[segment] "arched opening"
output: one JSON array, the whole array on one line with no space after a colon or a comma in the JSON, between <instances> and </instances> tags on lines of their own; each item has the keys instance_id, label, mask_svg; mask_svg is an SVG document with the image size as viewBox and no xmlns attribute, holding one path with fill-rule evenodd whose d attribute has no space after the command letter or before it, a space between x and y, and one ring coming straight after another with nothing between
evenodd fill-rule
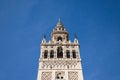
<instances>
[{"instance_id":1,"label":"arched opening","mask_svg":"<svg viewBox=\"0 0 120 80\"><path fill-rule=\"evenodd\" d=\"M59 79L59 76L55 77L58 79Z\"/></svg>"},{"instance_id":2,"label":"arched opening","mask_svg":"<svg viewBox=\"0 0 120 80\"><path fill-rule=\"evenodd\" d=\"M50 52L50 58L54 58L54 51L52 49Z\"/></svg>"},{"instance_id":3,"label":"arched opening","mask_svg":"<svg viewBox=\"0 0 120 80\"><path fill-rule=\"evenodd\" d=\"M57 50L57 58L63 58L63 51L62 47L58 47Z\"/></svg>"},{"instance_id":4,"label":"arched opening","mask_svg":"<svg viewBox=\"0 0 120 80\"><path fill-rule=\"evenodd\" d=\"M58 42L59 40L62 41L62 37L59 36L57 39Z\"/></svg>"},{"instance_id":5,"label":"arched opening","mask_svg":"<svg viewBox=\"0 0 120 80\"><path fill-rule=\"evenodd\" d=\"M73 50L72 52L73 58L76 58L76 52Z\"/></svg>"},{"instance_id":6,"label":"arched opening","mask_svg":"<svg viewBox=\"0 0 120 80\"><path fill-rule=\"evenodd\" d=\"M70 54L69 50L66 50L66 57L69 58L70 58Z\"/></svg>"},{"instance_id":7,"label":"arched opening","mask_svg":"<svg viewBox=\"0 0 120 80\"><path fill-rule=\"evenodd\" d=\"M48 56L48 51L46 49L44 53L44 58L47 58Z\"/></svg>"},{"instance_id":8,"label":"arched opening","mask_svg":"<svg viewBox=\"0 0 120 80\"><path fill-rule=\"evenodd\" d=\"M61 29L64 30L64 28Z\"/></svg>"},{"instance_id":9,"label":"arched opening","mask_svg":"<svg viewBox=\"0 0 120 80\"><path fill-rule=\"evenodd\" d=\"M56 79L59 80L63 80L64 78L62 73L57 73L56 75Z\"/></svg>"},{"instance_id":10,"label":"arched opening","mask_svg":"<svg viewBox=\"0 0 120 80\"><path fill-rule=\"evenodd\" d=\"M61 28L58 29L61 30Z\"/></svg>"},{"instance_id":11,"label":"arched opening","mask_svg":"<svg viewBox=\"0 0 120 80\"><path fill-rule=\"evenodd\" d=\"M63 76L60 78L63 79Z\"/></svg>"}]
</instances>

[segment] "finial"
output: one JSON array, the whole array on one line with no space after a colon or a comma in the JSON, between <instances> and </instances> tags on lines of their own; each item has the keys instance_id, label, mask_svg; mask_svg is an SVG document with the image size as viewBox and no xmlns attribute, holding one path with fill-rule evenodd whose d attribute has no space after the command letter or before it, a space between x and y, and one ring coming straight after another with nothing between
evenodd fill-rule
<instances>
[{"instance_id":1,"label":"finial","mask_svg":"<svg viewBox=\"0 0 120 80\"><path fill-rule=\"evenodd\" d=\"M46 39L46 35L44 34L43 38Z\"/></svg>"},{"instance_id":2,"label":"finial","mask_svg":"<svg viewBox=\"0 0 120 80\"><path fill-rule=\"evenodd\" d=\"M60 17L57 25L62 25L62 24Z\"/></svg>"},{"instance_id":3,"label":"finial","mask_svg":"<svg viewBox=\"0 0 120 80\"><path fill-rule=\"evenodd\" d=\"M75 34L74 33L74 38L77 39L77 35Z\"/></svg>"},{"instance_id":4,"label":"finial","mask_svg":"<svg viewBox=\"0 0 120 80\"><path fill-rule=\"evenodd\" d=\"M61 22L61 19L59 17L59 22Z\"/></svg>"}]
</instances>

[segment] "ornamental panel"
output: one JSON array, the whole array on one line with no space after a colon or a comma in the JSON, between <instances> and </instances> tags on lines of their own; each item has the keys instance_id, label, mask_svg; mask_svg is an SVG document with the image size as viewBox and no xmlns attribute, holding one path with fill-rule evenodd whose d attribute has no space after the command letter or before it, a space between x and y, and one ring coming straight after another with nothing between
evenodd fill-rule
<instances>
[{"instance_id":1,"label":"ornamental panel","mask_svg":"<svg viewBox=\"0 0 120 80\"><path fill-rule=\"evenodd\" d=\"M41 76L42 80L52 80L52 72L42 72L42 78Z\"/></svg>"},{"instance_id":2,"label":"ornamental panel","mask_svg":"<svg viewBox=\"0 0 120 80\"><path fill-rule=\"evenodd\" d=\"M78 80L78 72L68 72L68 80Z\"/></svg>"}]
</instances>

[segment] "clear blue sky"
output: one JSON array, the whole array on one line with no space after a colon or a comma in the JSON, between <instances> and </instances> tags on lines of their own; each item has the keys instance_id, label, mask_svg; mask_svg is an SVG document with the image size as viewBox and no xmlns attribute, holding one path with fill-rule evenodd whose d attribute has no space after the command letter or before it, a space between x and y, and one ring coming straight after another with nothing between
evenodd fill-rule
<instances>
[{"instance_id":1,"label":"clear blue sky","mask_svg":"<svg viewBox=\"0 0 120 80\"><path fill-rule=\"evenodd\" d=\"M73 42L73 37L74 33L76 33L80 43L81 47L81 55L83 68L84 78L86 80L120 80L120 0L0 0L0 80L35 80L37 79L37 75L39 54L39 46L43 36L43 34L47 34L47 40L49 40L50 33L55 26L58 21L59 16L60 17L65 27L70 34L70 38Z\"/></svg>"}]
</instances>

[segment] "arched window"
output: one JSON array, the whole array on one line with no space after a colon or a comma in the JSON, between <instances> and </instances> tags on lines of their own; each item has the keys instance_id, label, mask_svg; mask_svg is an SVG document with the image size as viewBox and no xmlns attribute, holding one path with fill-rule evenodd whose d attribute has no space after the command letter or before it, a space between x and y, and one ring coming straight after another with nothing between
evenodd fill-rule
<instances>
[{"instance_id":1,"label":"arched window","mask_svg":"<svg viewBox=\"0 0 120 80\"><path fill-rule=\"evenodd\" d=\"M62 47L58 47L57 50L57 58L63 58L63 51Z\"/></svg>"},{"instance_id":2,"label":"arched window","mask_svg":"<svg viewBox=\"0 0 120 80\"><path fill-rule=\"evenodd\" d=\"M64 28L61 29L64 30Z\"/></svg>"},{"instance_id":3,"label":"arched window","mask_svg":"<svg viewBox=\"0 0 120 80\"><path fill-rule=\"evenodd\" d=\"M59 36L57 39L58 42L59 40L62 41L62 37Z\"/></svg>"},{"instance_id":4,"label":"arched window","mask_svg":"<svg viewBox=\"0 0 120 80\"><path fill-rule=\"evenodd\" d=\"M76 53L74 49L72 52L73 58L76 58Z\"/></svg>"},{"instance_id":5,"label":"arched window","mask_svg":"<svg viewBox=\"0 0 120 80\"><path fill-rule=\"evenodd\" d=\"M46 49L44 53L44 58L47 58L48 56L48 51Z\"/></svg>"},{"instance_id":6,"label":"arched window","mask_svg":"<svg viewBox=\"0 0 120 80\"><path fill-rule=\"evenodd\" d=\"M58 29L61 30L61 28Z\"/></svg>"},{"instance_id":7,"label":"arched window","mask_svg":"<svg viewBox=\"0 0 120 80\"><path fill-rule=\"evenodd\" d=\"M69 50L66 50L66 57L69 58L70 58L70 54Z\"/></svg>"},{"instance_id":8,"label":"arched window","mask_svg":"<svg viewBox=\"0 0 120 80\"><path fill-rule=\"evenodd\" d=\"M58 79L59 79L59 76L55 77Z\"/></svg>"},{"instance_id":9,"label":"arched window","mask_svg":"<svg viewBox=\"0 0 120 80\"><path fill-rule=\"evenodd\" d=\"M50 52L50 58L54 58L54 51L52 49Z\"/></svg>"},{"instance_id":10,"label":"arched window","mask_svg":"<svg viewBox=\"0 0 120 80\"><path fill-rule=\"evenodd\" d=\"M62 73L61 72L56 74L56 79L59 80L63 80L64 78Z\"/></svg>"}]
</instances>

